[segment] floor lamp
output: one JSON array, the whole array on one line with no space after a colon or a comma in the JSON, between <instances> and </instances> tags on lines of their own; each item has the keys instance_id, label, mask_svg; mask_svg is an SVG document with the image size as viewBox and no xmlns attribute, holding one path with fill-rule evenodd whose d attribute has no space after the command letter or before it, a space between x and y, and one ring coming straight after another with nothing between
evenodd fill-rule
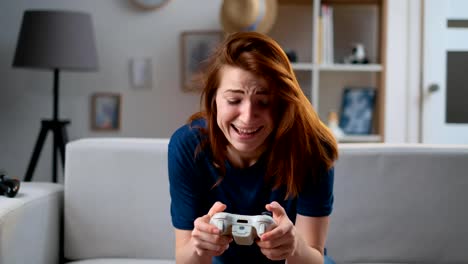
<instances>
[{"instance_id":1,"label":"floor lamp","mask_svg":"<svg viewBox=\"0 0 468 264\"><path fill-rule=\"evenodd\" d=\"M53 71L53 119L42 119L41 128L23 181L31 181L39 157L48 133L51 132L53 136L52 175L53 182L57 182L57 159L59 150L63 169L65 161L65 144L69 141L66 127L71 121L59 119L59 78L61 70L80 71L97 71L97 55L91 16L83 12L36 10L28 10L24 12L13 64L13 67L20 67L42 69L47 69Z\"/></svg>"}]
</instances>

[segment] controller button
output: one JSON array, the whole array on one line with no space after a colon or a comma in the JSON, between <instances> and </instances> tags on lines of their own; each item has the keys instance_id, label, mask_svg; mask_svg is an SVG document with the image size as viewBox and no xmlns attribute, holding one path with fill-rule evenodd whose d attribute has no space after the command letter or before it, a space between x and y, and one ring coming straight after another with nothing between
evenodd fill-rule
<instances>
[{"instance_id":1,"label":"controller button","mask_svg":"<svg viewBox=\"0 0 468 264\"><path fill-rule=\"evenodd\" d=\"M216 225L218 229L222 232L224 232L225 228L224 230L224 225L223 221L219 220L220 221L217 221Z\"/></svg>"},{"instance_id":2,"label":"controller button","mask_svg":"<svg viewBox=\"0 0 468 264\"><path fill-rule=\"evenodd\" d=\"M261 215L266 215L272 217L272 213L269 211L265 211L261 213L263 214Z\"/></svg>"},{"instance_id":3,"label":"controller button","mask_svg":"<svg viewBox=\"0 0 468 264\"><path fill-rule=\"evenodd\" d=\"M265 224L260 224L259 227L258 234L263 234L264 233L266 228Z\"/></svg>"}]
</instances>

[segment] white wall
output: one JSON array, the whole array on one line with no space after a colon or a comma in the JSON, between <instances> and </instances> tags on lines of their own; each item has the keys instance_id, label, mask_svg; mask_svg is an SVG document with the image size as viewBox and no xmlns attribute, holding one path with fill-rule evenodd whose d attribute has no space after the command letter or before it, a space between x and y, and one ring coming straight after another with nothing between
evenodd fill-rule
<instances>
[{"instance_id":1,"label":"white wall","mask_svg":"<svg viewBox=\"0 0 468 264\"><path fill-rule=\"evenodd\" d=\"M386 62L385 66L386 70L386 74L385 85L386 89L385 98L385 142L402 142L405 138L405 130L407 114L408 109L404 99L406 93L407 67L407 52L406 48L408 34L407 36L408 15L406 11L406 4L407 0L387 0L387 13Z\"/></svg>"},{"instance_id":2,"label":"white wall","mask_svg":"<svg viewBox=\"0 0 468 264\"><path fill-rule=\"evenodd\" d=\"M392 143L416 143L420 142L420 81L421 58L420 54L421 36L421 0L386 0L387 8L386 62L385 66L386 70L385 87L386 87L385 104L385 142Z\"/></svg>"},{"instance_id":3,"label":"white wall","mask_svg":"<svg viewBox=\"0 0 468 264\"><path fill-rule=\"evenodd\" d=\"M60 117L73 121L68 128L70 140L85 137L117 136L132 137L169 137L172 131L185 122L189 115L199 109L199 94L181 92L180 83L180 60L179 35L184 30L220 30L218 19L221 0L203 0L203 5L199 1L171 0L161 8L151 11L142 11L134 7L129 0L109 0L103 1L87 0L73 1L51 0L15 0L13 1L0 1L0 89L0 168L6 169L10 175L23 178L40 126L40 119L52 117L52 72L15 68L11 67L22 16L25 9L59 9L84 11L90 13L93 19L99 59L99 71L94 73L66 72L61 73L60 92ZM95 132L90 131L89 119L90 95L94 92L117 92L122 94L122 126L120 131L111 133ZM128 61L132 57L151 57L153 64L153 88L148 90L134 90L129 86ZM51 138L47 139L34 175L34 180L51 181Z\"/></svg>"},{"instance_id":4,"label":"white wall","mask_svg":"<svg viewBox=\"0 0 468 264\"><path fill-rule=\"evenodd\" d=\"M417 1L408 1L408 14L409 18L408 25L408 44L407 48L408 52L408 75L407 84L408 90L406 96L408 110L406 142L415 143L422 142L421 132L422 106L422 101L421 97L422 91L422 82L421 78L422 62L422 13L423 0Z\"/></svg>"},{"instance_id":5,"label":"white wall","mask_svg":"<svg viewBox=\"0 0 468 264\"><path fill-rule=\"evenodd\" d=\"M52 116L52 72L13 68L11 66L23 11L31 8L77 10L91 13L93 18L100 66L99 71L94 73L64 72L61 76L60 116L73 121L68 128L70 140L86 137L117 136L130 137L168 137L179 126L184 123L190 114L199 109L199 94L183 93L180 87L180 61L179 38L181 32L187 30L220 30L218 17L221 0L171 0L160 9L152 11L142 11L135 8L130 4L130 0L111 0L101 1L87 0L73 1L51 0L16 0L12 1L0 1L0 23L1 27L0 40L0 168L4 168L13 176L23 178L40 126L40 120ZM388 0L387 57L385 135L386 142L415 142L415 128L408 126L407 112L418 111L407 98L409 90L419 89L418 82L414 82L415 75L410 75L407 70L413 64L405 60L409 44L407 28L409 23L408 0ZM122 128L118 133L98 133L90 131L89 118L89 96L94 92L120 92L123 97ZM149 90L134 90L130 88L128 74L128 60L134 57L151 57L153 62L153 87ZM45 145L35 172L34 180L51 181L51 137ZM410 116L411 120L417 120L417 116Z\"/></svg>"}]
</instances>

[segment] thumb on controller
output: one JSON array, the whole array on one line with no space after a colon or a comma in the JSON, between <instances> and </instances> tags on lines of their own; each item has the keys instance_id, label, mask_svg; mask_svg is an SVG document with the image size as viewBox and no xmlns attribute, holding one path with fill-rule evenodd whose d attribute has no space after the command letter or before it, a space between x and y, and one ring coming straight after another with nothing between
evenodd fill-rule
<instances>
[{"instance_id":1,"label":"thumb on controller","mask_svg":"<svg viewBox=\"0 0 468 264\"><path fill-rule=\"evenodd\" d=\"M284 209L278 202L274 201L269 204L268 203L265 207L268 211L272 212L273 215L271 216L275 219L277 219L282 217L286 215L286 213Z\"/></svg>"},{"instance_id":2,"label":"thumb on controller","mask_svg":"<svg viewBox=\"0 0 468 264\"><path fill-rule=\"evenodd\" d=\"M213 204L208 213L204 217L208 223L210 220L216 213L221 212L225 210L227 206L224 204L218 201ZM217 227L211 232L215 233L219 233L219 228Z\"/></svg>"},{"instance_id":3,"label":"thumb on controller","mask_svg":"<svg viewBox=\"0 0 468 264\"><path fill-rule=\"evenodd\" d=\"M221 212L225 210L227 206L224 204L218 201L214 203L207 214L210 218L214 216L213 215L219 212Z\"/></svg>"}]
</instances>

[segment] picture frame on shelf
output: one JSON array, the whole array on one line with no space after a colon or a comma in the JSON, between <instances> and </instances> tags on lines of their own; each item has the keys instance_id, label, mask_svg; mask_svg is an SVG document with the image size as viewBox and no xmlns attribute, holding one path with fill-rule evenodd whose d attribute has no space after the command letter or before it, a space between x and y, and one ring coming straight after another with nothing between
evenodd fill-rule
<instances>
[{"instance_id":1,"label":"picture frame on shelf","mask_svg":"<svg viewBox=\"0 0 468 264\"><path fill-rule=\"evenodd\" d=\"M220 31L186 31L181 33L181 58L182 90L187 92L194 91L201 91L202 87L202 73L206 66L207 60L214 50L221 42L223 38L223 33Z\"/></svg>"},{"instance_id":2,"label":"picture frame on shelf","mask_svg":"<svg viewBox=\"0 0 468 264\"><path fill-rule=\"evenodd\" d=\"M90 118L91 124L91 129L94 131L116 131L120 130L121 124L121 95L118 93L95 93L91 95L91 113Z\"/></svg>"},{"instance_id":3,"label":"picture frame on shelf","mask_svg":"<svg viewBox=\"0 0 468 264\"><path fill-rule=\"evenodd\" d=\"M343 90L339 126L345 134L352 135L368 135L372 133L372 128L374 115L376 95L376 89L369 87L362 88L354 87L348 87Z\"/></svg>"}]
</instances>

